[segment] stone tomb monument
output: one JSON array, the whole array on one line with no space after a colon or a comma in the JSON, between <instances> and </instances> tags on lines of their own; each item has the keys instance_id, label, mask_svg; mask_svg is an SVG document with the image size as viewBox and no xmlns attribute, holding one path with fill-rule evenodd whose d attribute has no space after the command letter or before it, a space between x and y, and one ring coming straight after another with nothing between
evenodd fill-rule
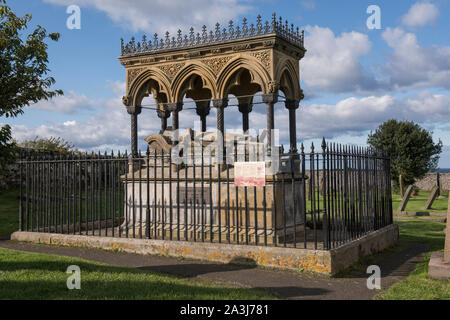
<instances>
[{"instance_id":1,"label":"stone tomb monument","mask_svg":"<svg viewBox=\"0 0 450 320\"><path fill-rule=\"evenodd\" d=\"M137 235L141 224L144 231L149 223L150 238L169 238L171 232L175 240L179 235L181 240L200 239L218 241L221 230L221 241L228 241L228 234L232 243L245 242L247 231L249 243L257 241L271 243L284 241L284 232L286 228L286 241L292 238L294 233L300 234L303 229L305 208L300 207L304 196L303 182L297 161L295 161L295 174L278 172L277 157L273 156L265 161L265 186L245 187L234 185L234 164L230 163L218 165L215 156L215 149L211 147L216 138L216 133L195 132L189 128L184 134L180 134L178 146L173 143L173 131L167 130L161 134L151 134L145 139L149 146L149 157L129 165L129 174L121 178L126 185L127 204L126 209L126 218L121 230L132 232L134 222L135 231ZM238 157L250 159L264 151L264 143L248 142L245 154L238 153ZM169 155L173 149L188 145L192 148L188 150L189 158L184 148L184 159L191 158L191 163L178 163ZM248 135L225 134L225 142L248 139ZM267 231L267 238L264 240L264 227ZM283 193L285 197L284 208L282 199ZM250 150L259 150L256 155ZM272 153L281 152L276 148ZM196 150L194 143L199 143ZM149 208L147 217L147 203ZM164 158L159 157L164 153Z\"/></svg>"},{"instance_id":2,"label":"stone tomb monument","mask_svg":"<svg viewBox=\"0 0 450 320\"><path fill-rule=\"evenodd\" d=\"M167 122L171 117L171 127L176 133L179 128L179 114L183 109L186 99L191 99L195 105L195 111L201 122L201 131L205 132L211 107L216 108L217 137L205 136L201 138L202 149L214 139L223 146L226 142L225 127L226 108L236 107L242 115L242 132L248 132L250 115L256 103L265 105L266 121L266 145L271 148L271 156L276 154L273 141L275 125L274 105L278 102L283 102L289 117L288 123L277 123L281 127L289 127L290 156L298 159L296 127L296 111L304 96L300 84L300 61L306 53L304 46L304 33L275 14L266 22L258 15L255 23L249 23L245 17L240 25L231 21L223 27L218 23L209 31L206 25L196 33L192 27L185 35L180 29L174 36L167 32L161 38L156 34L150 39L144 35L139 42L134 37L126 44L122 39L120 62L126 69L126 94L122 100L130 116L131 124L131 153L136 160L138 145L138 116L146 106L142 105L143 98L153 96L157 116L161 119L160 135L152 135L147 138L151 151L159 148L168 154L175 146L173 137L164 133L168 127ZM229 194L225 182L227 175L232 185L234 169L232 163L225 166L214 164L204 172L203 192L199 163L177 166L165 161L155 163L142 163L140 168L131 168L133 173L128 179L156 182L156 193L150 191L150 202L156 203L157 218L149 221L157 225L154 235L166 232L167 210L172 210L172 220L179 230L188 227L187 237L196 236L198 222L207 220L204 226L213 225L213 237L217 237L217 230L224 228L233 233L234 241L240 240L242 222L250 229L263 227L265 216L267 225L274 233L285 222L292 236L295 224L300 224L303 218L299 208L293 209L294 203L288 199L285 203L285 220L283 220L281 195L282 179L292 176L292 171L288 174L275 173L265 175L266 206L262 205L264 196L263 187L247 188L247 204L243 203L245 188L231 186ZM134 193L131 203L135 215L137 204L137 194L144 199L151 184L130 183L127 179L127 190L134 187L143 188L142 192ZM169 181L168 176L179 176L185 187ZM297 169L295 173L295 189L300 191L300 175ZM286 196L291 192L290 181L285 179ZM178 202L182 203L183 197L177 198L181 192L185 192L183 208L179 208ZM237 105L229 105L230 97L235 98ZM254 96L259 96L263 102L254 102ZM139 216L144 208L139 204ZM268 161L267 166L271 167L274 161ZM206 204L197 205L206 198ZM133 221L137 221L134 214ZM174 212L173 205L177 206Z\"/></svg>"}]
</instances>

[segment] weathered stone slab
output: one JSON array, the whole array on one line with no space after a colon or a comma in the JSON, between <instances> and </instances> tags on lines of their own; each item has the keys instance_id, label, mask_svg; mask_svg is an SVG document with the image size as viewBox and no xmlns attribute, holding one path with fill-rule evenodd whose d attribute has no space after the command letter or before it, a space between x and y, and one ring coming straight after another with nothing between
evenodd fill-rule
<instances>
[{"instance_id":1,"label":"weathered stone slab","mask_svg":"<svg viewBox=\"0 0 450 320\"><path fill-rule=\"evenodd\" d=\"M434 251L436 252L432 252L432 253L428 267L428 275L433 278L438 279L449 279L450 277L450 262L448 262L444 261L443 257L443 253L438 251Z\"/></svg>"},{"instance_id":2,"label":"weathered stone slab","mask_svg":"<svg viewBox=\"0 0 450 320\"><path fill-rule=\"evenodd\" d=\"M404 211L411 195L413 190L413 185L410 185L405 192L405 195L403 197L398 210L400 211Z\"/></svg>"},{"instance_id":3,"label":"weathered stone slab","mask_svg":"<svg viewBox=\"0 0 450 320\"><path fill-rule=\"evenodd\" d=\"M108 237L29 232L16 232L11 235L12 240L17 241L48 244L64 246L71 246L91 248L101 248L105 250L121 251L140 254L166 255L176 257L180 257L226 263L238 263L285 269L310 271L320 273L334 274L348 267L362 257L381 251L397 242L398 238L398 226L393 224L368 234L345 245L331 250L318 250L264 246L226 244L222 243L196 242Z\"/></svg>"},{"instance_id":4,"label":"weathered stone slab","mask_svg":"<svg viewBox=\"0 0 450 320\"><path fill-rule=\"evenodd\" d=\"M432 190L426 204L425 205L424 209L427 210L429 210L431 207L434 201L439 194L439 187L437 186L435 186Z\"/></svg>"}]
</instances>

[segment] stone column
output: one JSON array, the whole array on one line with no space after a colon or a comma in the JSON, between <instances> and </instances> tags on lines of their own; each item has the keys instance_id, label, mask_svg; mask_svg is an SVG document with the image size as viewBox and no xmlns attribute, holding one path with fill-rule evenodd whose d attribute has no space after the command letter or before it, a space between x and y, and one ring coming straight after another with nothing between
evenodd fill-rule
<instances>
[{"instance_id":1,"label":"stone column","mask_svg":"<svg viewBox=\"0 0 450 320\"><path fill-rule=\"evenodd\" d=\"M238 107L240 112L242 113L242 125L243 131L244 133L248 131L249 129L249 114L252 110L253 104L251 103L239 103Z\"/></svg>"},{"instance_id":2,"label":"stone column","mask_svg":"<svg viewBox=\"0 0 450 320\"><path fill-rule=\"evenodd\" d=\"M137 135L138 129L138 120L137 116L141 113L141 109L143 109L139 106L127 106L127 111L130 115L131 119L131 136L130 140L131 144L131 155L133 156L137 156L138 150L138 133Z\"/></svg>"},{"instance_id":3,"label":"stone column","mask_svg":"<svg viewBox=\"0 0 450 320\"><path fill-rule=\"evenodd\" d=\"M166 106L167 111L171 112L172 114L172 129L175 130L179 129L179 122L178 113L182 110L183 104L182 102L178 102L174 103L167 103Z\"/></svg>"},{"instance_id":4,"label":"stone column","mask_svg":"<svg viewBox=\"0 0 450 320\"><path fill-rule=\"evenodd\" d=\"M299 101L297 100L286 100L285 102L285 106L289 111L289 126L290 142L290 146L289 153L294 154L298 153L297 152L297 147L296 126L296 110L299 106Z\"/></svg>"},{"instance_id":5,"label":"stone column","mask_svg":"<svg viewBox=\"0 0 450 320\"><path fill-rule=\"evenodd\" d=\"M196 101L196 114L200 116L201 124L201 130L202 132L206 132L206 118L210 111L210 101Z\"/></svg>"},{"instance_id":6,"label":"stone column","mask_svg":"<svg viewBox=\"0 0 450 320\"><path fill-rule=\"evenodd\" d=\"M161 119L161 128L160 133L163 133L167 128L167 119L170 115L170 112L166 110L160 109L158 109L157 112L158 117Z\"/></svg>"},{"instance_id":7,"label":"stone column","mask_svg":"<svg viewBox=\"0 0 450 320\"><path fill-rule=\"evenodd\" d=\"M267 118L267 122L268 150L268 151L270 155L272 144L272 131L274 128L274 105L278 100L278 93L273 93L269 94L263 94L262 97L263 102L266 103L267 109L266 108Z\"/></svg>"},{"instance_id":8,"label":"stone column","mask_svg":"<svg viewBox=\"0 0 450 320\"><path fill-rule=\"evenodd\" d=\"M225 158L225 154L224 150L223 150L225 146L224 139L224 109L227 107L228 103L228 99L224 98L220 99L213 99L213 105L217 110L217 129L221 135L220 139L218 139L219 147L220 148L221 148L223 153L221 157Z\"/></svg>"}]
</instances>

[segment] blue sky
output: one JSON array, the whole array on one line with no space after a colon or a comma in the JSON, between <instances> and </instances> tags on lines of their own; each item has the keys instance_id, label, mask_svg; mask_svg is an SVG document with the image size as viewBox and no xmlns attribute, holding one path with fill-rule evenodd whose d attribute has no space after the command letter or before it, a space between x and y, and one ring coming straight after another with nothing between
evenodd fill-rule
<instances>
[{"instance_id":1,"label":"blue sky","mask_svg":"<svg viewBox=\"0 0 450 320\"><path fill-rule=\"evenodd\" d=\"M125 149L129 147L129 118L120 100L124 90L125 73L117 58L120 53L120 37L128 40L134 35L162 33L166 30L187 30L192 25L198 29L204 24L211 27L218 21L240 20L245 16L252 22L259 12L268 21L273 11L306 30L305 46L308 51L300 63L301 73L301 85L305 92L305 97L297 114L298 137L308 145L324 136L331 141L365 145L368 132L390 118L416 121L426 128L432 130L435 141L441 139L445 145L439 167L450 167L450 46L448 34L450 27L450 0L422 1L301 0L285 1L192 0L188 2L179 0L108 0L17 0L7 2L18 15L33 14L32 25L40 24L51 32L62 33L59 42L49 42L50 75L56 79L55 88L64 89L65 95L47 102L43 101L26 108L25 114L11 120L0 118L0 122L13 125L13 135L19 141L40 136L61 136L83 150ZM139 118L139 135L141 148L145 148L143 138L159 129L159 119L152 111L144 111ZM68 30L66 8L73 3L81 7L81 30ZM378 5L381 10L381 30L369 30L366 25L368 5ZM282 143L287 143L287 113L280 104L276 109L276 125L280 130ZM265 124L264 111L256 107L250 116L250 125L256 128L263 128ZM239 127L237 111L229 109L225 114L226 127ZM180 115L180 124L189 127L197 117L186 111ZM212 111L208 119L208 126L214 127L216 114Z\"/></svg>"}]
</instances>

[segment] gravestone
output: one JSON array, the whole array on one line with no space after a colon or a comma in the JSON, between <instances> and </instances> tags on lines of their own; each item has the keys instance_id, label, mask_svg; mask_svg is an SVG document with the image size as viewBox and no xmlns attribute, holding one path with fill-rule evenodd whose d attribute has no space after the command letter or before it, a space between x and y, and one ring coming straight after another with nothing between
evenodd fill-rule
<instances>
[{"instance_id":1,"label":"gravestone","mask_svg":"<svg viewBox=\"0 0 450 320\"><path fill-rule=\"evenodd\" d=\"M403 197L398 210L400 211L404 211L411 195L413 191L413 185L410 185L405 192L405 195Z\"/></svg>"},{"instance_id":2,"label":"gravestone","mask_svg":"<svg viewBox=\"0 0 450 320\"><path fill-rule=\"evenodd\" d=\"M428 275L433 278L440 279L450 279L450 197L449 197L447 213L447 219L446 228L444 231L446 235L445 238L445 243L444 252L436 251L432 253L428 267Z\"/></svg>"},{"instance_id":3,"label":"gravestone","mask_svg":"<svg viewBox=\"0 0 450 320\"><path fill-rule=\"evenodd\" d=\"M445 233L446 234L445 239L444 258L444 262L449 263L450 263L450 190L449 192L448 208L447 213L447 219Z\"/></svg>"},{"instance_id":4,"label":"gravestone","mask_svg":"<svg viewBox=\"0 0 450 320\"><path fill-rule=\"evenodd\" d=\"M404 196L404 192L403 179L401 173L399 176L399 184L400 194L403 199Z\"/></svg>"},{"instance_id":5,"label":"gravestone","mask_svg":"<svg viewBox=\"0 0 450 320\"><path fill-rule=\"evenodd\" d=\"M436 174L436 185L438 190L437 192L437 196L438 196L442 195L440 193L440 174L438 171Z\"/></svg>"},{"instance_id":6,"label":"gravestone","mask_svg":"<svg viewBox=\"0 0 450 320\"><path fill-rule=\"evenodd\" d=\"M429 210L431 207L434 201L439 194L439 188L438 186L434 186L426 203L424 208L425 210Z\"/></svg>"}]
</instances>

